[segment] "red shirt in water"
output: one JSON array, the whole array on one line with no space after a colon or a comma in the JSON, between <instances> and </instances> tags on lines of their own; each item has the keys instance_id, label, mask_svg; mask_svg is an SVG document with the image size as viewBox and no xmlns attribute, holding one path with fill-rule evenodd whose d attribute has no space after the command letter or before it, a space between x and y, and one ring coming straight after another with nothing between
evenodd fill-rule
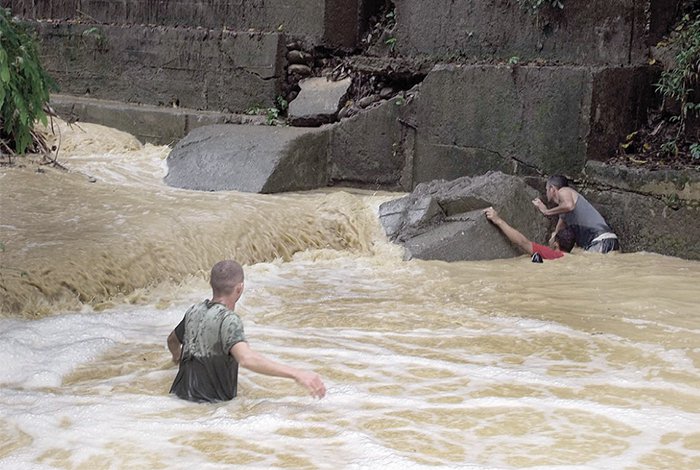
<instances>
[{"instance_id":1,"label":"red shirt in water","mask_svg":"<svg viewBox=\"0 0 700 470\"><path fill-rule=\"evenodd\" d=\"M542 245L532 242L532 253L539 252L543 259L550 260L560 258L564 256L564 252L559 250L555 250L547 246Z\"/></svg>"}]
</instances>

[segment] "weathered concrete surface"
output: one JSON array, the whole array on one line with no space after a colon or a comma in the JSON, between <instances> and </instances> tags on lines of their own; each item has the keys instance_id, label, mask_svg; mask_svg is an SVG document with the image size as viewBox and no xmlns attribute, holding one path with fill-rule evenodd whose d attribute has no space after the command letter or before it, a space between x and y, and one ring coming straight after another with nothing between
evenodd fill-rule
<instances>
[{"instance_id":1,"label":"weathered concrete surface","mask_svg":"<svg viewBox=\"0 0 700 470\"><path fill-rule=\"evenodd\" d=\"M479 174L491 168L510 173L526 174L536 170L550 174L558 173L579 174L587 160L596 159L603 160L614 154L621 139L643 121L650 98L653 73L646 66L609 69L573 66L546 66L438 65L426 77L413 104L416 144L413 166L414 184L435 179L451 179L465 175Z\"/></svg>"},{"instance_id":2,"label":"weathered concrete surface","mask_svg":"<svg viewBox=\"0 0 700 470\"><path fill-rule=\"evenodd\" d=\"M596 207L617 234L623 252L646 251L700 261L700 208L696 205L677 205L678 201L671 201L618 190L608 190L582 189L581 193Z\"/></svg>"},{"instance_id":3,"label":"weathered concrete surface","mask_svg":"<svg viewBox=\"0 0 700 470\"><path fill-rule=\"evenodd\" d=\"M407 258L436 259L447 261L491 259L513 257L523 254L507 240L503 234L485 218L482 212L485 207L494 206L505 219L533 241L544 242L547 235L548 223L530 202L540 194L521 179L498 172L490 172L485 175L471 178L465 177L450 181L435 181L419 185L409 196L380 205L380 220L390 238L404 246Z\"/></svg>"},{"instance_id":4,"label":"weathered concrete surface","mask_svg":"<svg viewBox=\"0 0 700 470\"><path fill-rule=\"evenodd\" d=\"M456 57L490 59L518 57L522 60L549 59L567 63L627 65L645 63L649 45L655 44L670 25L679 0L622 0L613 2L609 0L567 1L562 9L544 7L538 15L527 14L516 1L493 0L441 0L428 2L423 0L405 0L395 3L397 23L395 34L397 51L406 56L423 54L441 58Z\"/></svg>"},{"instance_id":5,"label":"weathered concrete surface","mask_svg":"<svg viewBox=\"0 0 700 470\"><path fill-rule=\"evenodd\" d=\"M329 180L335 184L347 184L391 190L409 190L413 188L411 170L412 166L413 130L401 124L403 112L407 110L402 97L396 97L375 107L343 120L331 128L329 155Z\"/></svg>"},{"instance_id":6,"label":"weathered concrete surface","mask_svg":"<svg viewBox=\"0 0 700 470\"><path fill-rule=\"evenodd\" d=\"M700 172L688 169L682 170L661 170L653 171L616 165L607 165L597 162L588 162L586 168L581 192L596 206L618 235L623 251L649 251L667 255L700 260Z\"/></svg>"},{"instance_id":7,"label":"weathered concrete surface","mask_svg":"<svg viewBox=\"0 0 700 470\"><path fill-rule=\"evenodd\" d=\"M700 171L688 169L680 170L665 169L661 170L649 170L641 168L632 168L620 165L612 165L591 161L586 164L585 171L585 181L598 185L602 185L625 191L654 196L665 199L670 203L676 201L700 207Z\"/></svg>"},{"instance_id":8,"label":"weathered concrete surface","mask_svg":"<svg viewBox=\"0 0 700 470\"><path fill-rule=\"evenodd\" d=\"M118 129L133 135L141 141L159 145L173 145L193 129L206 125L223 124L260 124L265 122L265 117L207 111L200 111L184 108L163 107L144 105L134 105L116 101L91 99L57 94L51 96L50 105L61 118L69 122L87 122L99 124Z\"/></svg>"},{"instance_id":9,"label":"weathered concrete surface","mask_svg":"<svg viewBox=\"0 0 700 470\"><path fill-rule=\"evenodd\" d=\"M289 103L288 118L292 125L303 126L316 126L329 123L335 120L341 99L347 92L351 84L350 77L337 81L333 81L325 77L311 77L300 81L298 85L301 89L296 99Z\"/></svg>"},{"instance_id":10,"label":"weathered concrete surface","mask_svg":"<svg viewBox=\"0 0 700 470\"><path fill-rule=\"evenodd\" d=\"M169 185L182 188L208 191L223 190L233 190L246 192L269 193L319 188L327 185L326 156L329 134L322 129L267 126L215 125L196 128L177 144L167 158L168 172L164 181Z\"/></svg>"},{"instance_id":11,"label":"weathered concrete surface","mask_svg":"<svg viewBox=\"0 0 700 470\"><path fill-rule=\"evenodd\" d=\"M105 24L133 24L206 28L210 29L242 31L254 30L272 32L277 31L296 36L307 37L312 44L323 44L328 46L353 48L358 45L368 0L218 0L172 0L155 2L150 0L7 0L15 14L32 19L86 19Z\"/></svg>"},{"instance_id":12,"label":"weathered concrete surface","mask_svg":"<svg viewBox=\"0 0 700 470\"><path fill-rule=\"evenodd\" d=\"M272 106L278 89L278 80L283 72L283 38L280 34L238 33L220 30L215 32L199 29L159 28L140 26L121 26L55 23L36 23L41 39L41 57L45 68L58 82L62 93L95 98L137 103L170 106L174 104L188 108L235 112L242 112L254 105Z\"/></svg>"}]
</instances>

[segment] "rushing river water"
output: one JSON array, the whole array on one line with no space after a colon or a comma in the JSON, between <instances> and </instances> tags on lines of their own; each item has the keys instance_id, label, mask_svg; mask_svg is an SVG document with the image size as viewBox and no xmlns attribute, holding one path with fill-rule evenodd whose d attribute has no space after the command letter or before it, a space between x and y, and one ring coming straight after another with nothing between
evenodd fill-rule
<instances>
[{"instance_id":1,"label":"rushing river water","mask_svg":"<svg viewBox=\"0 0 700 470\"><path fill-rule=\"evenodd\" d=\"M402 250L386 241L376 219L377 205L398 195L342 190L280 195L191 192L163 186L165 147L141 146L130 136L84 123L80 128L62 126L62 160L73 172L0 167L0 468L130 469L135 468L421 468L425 467L470 468L700 469L700 263L646 253L601 256L578 254L536 265L526 257L508 260L451 263L402 260ZM175 371L165 345L166 337L190 304L209 296L206 275L213 262L232 257L246 264L246 290L238 306L251 346L272 358L320 372L329 390L324 400L314 400L291 381L240 371L238 399L222 404L192 404L167 395Z\"/></svg>"}]
</instances>

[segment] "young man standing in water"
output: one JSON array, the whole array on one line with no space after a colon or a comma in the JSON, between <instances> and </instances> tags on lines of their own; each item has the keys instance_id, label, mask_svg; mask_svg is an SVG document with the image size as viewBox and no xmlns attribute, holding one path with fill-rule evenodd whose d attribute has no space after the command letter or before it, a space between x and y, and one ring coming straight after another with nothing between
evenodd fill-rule
<instances>
[{"instance_id":1,"label":"young man standing in water","mask_svg":"<svg viewBox=\"0 0 700 470\"><path fill-rule=\"evenodd\" d=\"M277 363L252 350L246 341L242 321L234 311L236 303L241 296L244 288L244 273L240 264L231 260L224 260L215 264L211 271L212 298L190 307L183 319L169 335L167 343L174 362L179 364L179 369L170 391L183 399L198 402L210 402L230 400L237 395L237 382L238 366L266 375L293 379L308 390L313 397L322 398L326 391L324 383L316 373Z\"/></svg>"},{"instance_id":2,"label":"young man standing in water","mask_svg":"<svg viewBox=\"0 0 700 470\"><path fill-rule=\"evenodd\" d=\"M548 201L556 203L555 207L548 209L539 197L531 202L546 216L560 216L555 230L555 234L566 226L572 228L576 237L576 243L586 251L604 253L619 250L619 242L617 237L601 215L581 194L569 187L567 178L560 175L552 175L546 183L546 194Z\"/></svg>"},{"instance_id":3,"label":"young man standing in water","mask_svg":"<svg viewBox=\"0 0 700 470\"><path fill-rule=\"evenodd\" d=\"M569 252L573 249L575 242L573 230L567 227L556 233L551 240L550 247L544 246L531 241L520 232L512 227L502 219L493 207L489 207L483 211L487 219L499 228L508 239L514 244L530 255L539 253L542 259L556 259L564 256L564 252Z\"/></svg>"}]
</instances>

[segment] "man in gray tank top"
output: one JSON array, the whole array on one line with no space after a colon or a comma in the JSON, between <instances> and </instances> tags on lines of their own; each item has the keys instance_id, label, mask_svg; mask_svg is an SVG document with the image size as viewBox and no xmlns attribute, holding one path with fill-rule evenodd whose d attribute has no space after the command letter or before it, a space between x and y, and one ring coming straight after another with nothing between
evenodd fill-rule
<instances>
[{"instance_id":1,"label":"man in gray tank top","mask_svg":"<svg viewBox=\"0 0 700 470\"><path fill-rule=\"evenodd\" d=\"M242 321L234 311L236 303L242 294L244 285L244 273L239 263L231 260L219 261L212 269L210 281L213 297L189 308L182 320L170 334L166 341L174 362L180 366L170 391L183 399L198 402L210 402L230 400L237 395L237 377L239 364L243 367L262 374L293 379L308 390L315 397L322 398L325 394L325 385L316 373L277 363L252 350L246 341Z\"/></svg>"},{"instance_id":2,"label":"man in gray tank top","mask_svg":"<svg viewBox=\"0 0 700 470\"><path fill-rule=\"evenodd\" d=\"M619 250L619 242L617 237L601 215L581 194L569 187L567 178L560 175L554 175L549 178L546 184L546 193L548 201L558 204L549 210L539 197L531 202L546 216L558 215L559 219L553 236L565 226L572 228L576 236L576 244L585 250L603 253Z\"/></svg>"}]
</instances>

